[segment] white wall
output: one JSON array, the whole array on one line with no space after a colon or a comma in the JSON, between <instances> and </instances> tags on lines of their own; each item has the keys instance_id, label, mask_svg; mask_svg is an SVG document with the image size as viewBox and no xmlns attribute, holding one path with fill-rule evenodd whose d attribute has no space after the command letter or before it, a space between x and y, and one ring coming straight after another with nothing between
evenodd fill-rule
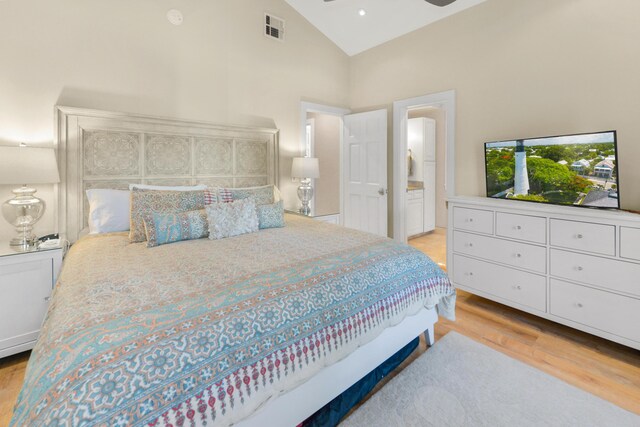
<instances>
[{"instance_id":1,"label":"white wall","mask_svg":"<svg viewBox=\"0 0 640 427\"><path fill-rule=\"evenodd\" d=\"M314 157L319 158L320 178L314 181L314 207L315 215L327 215L340 213L340 160L341 156L340 149L341 131L341 118L333 115L317 113L308 113L306 117L314 119Z\"/></svg>"},{"instance_id":2,"label":"white wall","mask_svg":"<svg viewBox=\"0 0 640 427\"><path fill-rule=\"evenodd\" d=\"M484 196L483 141L618 129L621 201L623 208L640 210L640 169L634 165L640 157L640 121L637 117L640 110L640 24L640 0L620 0L605 3L601 0L490 0L463 12L353 57L351 64L351 108L361 111L370 107L392 107L392 101L456 89L456 190L458 194Z\"/></svg>"},{"instance_id":3,"label":"white wall","mask_svg":"<svg viewBox=\"0 0 640 427\"><path fill-rule=\"evenodd\" d=\"M280 164L281 186L285 198L296 198L295 185L290 178L291 158L299 152L299 104L301 100L348 107L349 58L282 0L75 0L0 0L0 145L14 145L23 141L50 144L53 138L53 108L55 104L209 121L216 123L279 127L281 155ZM265 10L285 19L287 35L284 43L268 39L262 35ZM51 232L53 227L53 186L37 186L51 208L35 230L40 234ZM170 8L179 8L185 16L183 26L171 26L164 15ZM13 231L0 219L0 240L9 238ZM0 186L0 202L10 198L10 186Z\"/></svg>"}]
</instances>

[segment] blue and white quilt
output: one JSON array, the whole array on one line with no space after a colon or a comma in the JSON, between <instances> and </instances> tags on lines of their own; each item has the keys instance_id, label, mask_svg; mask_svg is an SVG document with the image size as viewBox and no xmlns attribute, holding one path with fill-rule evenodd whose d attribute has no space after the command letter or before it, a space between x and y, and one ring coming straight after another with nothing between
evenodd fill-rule
<instances>
[{"instance_id":1,"label":"blue and white quilt","mask_svg":"<svg viewBox=\"0 0 640 427\"><path fill-rule=\"evenodd\" d=\"M109 234L85 237L75 244L67 256L38 342L33 351L12 422L12 426L127 426L138 425L163 426L230 425L248 416L269 399L300 384L320 370L376 337L384 328L400 323L405 317L437 304L440 314L452 318L456 294L443 271L421 252L390 240L288 214L285 227L214 241L203 239L147 248L145 243L129 244L126 234Z\"/></svg>"}]
</instances>

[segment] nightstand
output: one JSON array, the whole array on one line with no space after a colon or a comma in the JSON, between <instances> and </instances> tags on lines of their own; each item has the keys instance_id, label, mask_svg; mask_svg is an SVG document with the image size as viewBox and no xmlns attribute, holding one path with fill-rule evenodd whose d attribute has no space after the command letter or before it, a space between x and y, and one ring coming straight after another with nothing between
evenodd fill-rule
<instances>
[{"instance_id":1,"label":"nightstand","mask_svg":"<svg viewBox=\"0 0 640 427\"><path fill-rule=\"evenodd\" d=\"M27 252L17 252L12 249L7 242L0 242L0 358L31 349L35 344L48 307L50 297L62 264L63 248L44 249Z\"/></svg>"},{"instance_id":2,"label":"nightstand","mask_svg":"<svg viewBox=\"0 0 640 427\"><path fill-rule=\"evenodd\" d=\"M286 213L298 215L307 217L316 220L330 223L338 225L340 224L340 213L333 214L319 215L305 215L296 210L285 209Z\"/></svg>"}]
</instances>

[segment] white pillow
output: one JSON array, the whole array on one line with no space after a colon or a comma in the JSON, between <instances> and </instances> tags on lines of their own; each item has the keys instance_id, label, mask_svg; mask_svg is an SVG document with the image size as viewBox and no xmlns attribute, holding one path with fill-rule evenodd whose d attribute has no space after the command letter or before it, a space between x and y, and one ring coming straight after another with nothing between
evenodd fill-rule
<instances>
[{"instance_id":1,"label":"white pillow","mask_svg":"<svg viewBox=\"0 0 640 427\"><path fill-rule=\"evenodd\" d=\"M282 197L281 193L277 186L274 185L273 187L274 191L274 203L284 199Z\"/></svg>"},{"instance_id":2,"label":"white pillow","mask_svg":"<svg viewBox=\"0 0 640 427\"><path fill-rule=\"evenodd\" d=\"M130 191L135 188L149 190L179 191L191 191L204 190L208 187L203 184L192 186L172 186L152 185L131 183L130 182L129 187Z\"/></svg>"},{"instance_id":3,"label":"white pillow","mask_svg":"<svg viewBox=\"0 0 640 427\"><path fill-rule=\"evenodd\" d=\"M126 231L130 229L130 191L126 190L98 189L90 189L85 191L89 202L89 215L88 222L90 234Z\"/></svg>"},{"instance_id":4,"label":"white pillow","mask_svg":"<svg viewBox=\"0 0 640 427\"><path fill-rule=\"evenodd\" d=\"M205 206L209 224L209 239L214 240L259 231L259 221L256 209L256 201L252 198L246 198L227 203L216 203Z\"/></svg>"}]
</instances>

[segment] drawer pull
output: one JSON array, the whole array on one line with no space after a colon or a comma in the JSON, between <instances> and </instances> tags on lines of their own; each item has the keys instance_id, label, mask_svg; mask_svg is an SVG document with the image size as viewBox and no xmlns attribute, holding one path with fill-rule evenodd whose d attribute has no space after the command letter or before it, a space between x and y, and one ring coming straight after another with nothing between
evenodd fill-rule
<instances>
[{"instance_id":1,"label":"drawer pull","mask_svg":"<svg viewBox=\"0 0 640 427\"><path fill-rule=\"evenodd\" d=\"M519 285L514 285L513 288L515 290L520 290L523 288Z\"/></svg>"},{"instance_id":2,"label":"drawer pull","mask_svg":"<svg viewBox=\"0 0 640 427\"><path fill-rule=\"evenodd\" d=\"M583 235L581 234L577 234L576 237L578 239L582 239L583 237Z\"/></svg>"},{"instance_id":3,"label":"drawer pull","mask_svg":"<svg viewBox=\"0 0 640 427\"><path fill-rule=\"evenodd\" d=\"M523 228L519 225L518 225L516 226L515 227L516 230L520 230Z\"/></svg>"},{"instance_id":4,"label":"drawer pull","mask_svg":"<svg viewBox=\"0 0 640 427\"><path fill-rule=\"evenodd\" d=\"M583 308L583 304L581 303L577 303L574 305L578 308Z\"/></svg>"},{"instance_id":5,"label":"drawer pull","mask_svg":"<svg viewBox=\"0 0 640 427\"><path fill-rule=\"evenodd\" d=\"M48 302L49 300L50 302L51 297L49 296L45 297L44 296L44 301Z\"/></svg>"},{"instance_id":6,"label":"drawer pull","mask_svg":"<svg viewBox=\"0 0 640 427\"><path fill-rule=\"evenodd\" d=\"M468 222L472 223L470 222L473 222L473 218L469 218L468 221Z\"/></svg>"},{"instance_id":7,"label":"drawer pull","mask_svg":"<svg viewBox=\"0 0 640 427\"><path fill-rule=\"evenodd\" d=\"M473 276L473 272L469 272L464 274L468 275L466 276Z\"/></svg>"},{"instance_id":8,"label":"drawer pull","mask_svg":"<svg viewBox=\"0 0 640 427\"><path fill-rule=\"evenodd\" d=\"M583 267L582 266L578 266L575 268L579 271L583 271Z\"/></svg>"},{"instance_id":9,"label":"drawer pull","mask_svg":"<svg viewBox=\"0 0 640 427\"><path fill-rule=\"evenodd\" d=\"M469 243L465 246L469 247L473 247L473 243Z\"/></svg>"},{"instance_id":10,"label":"drawer pull","mask_svg":"<svg viewBox=\"0 0 640 427\"><path fill-rule=\"evenodd\" d=\"M516 253L516 258L520 258L523 256L519 253Z\"/></svg>"}]
</instances>

